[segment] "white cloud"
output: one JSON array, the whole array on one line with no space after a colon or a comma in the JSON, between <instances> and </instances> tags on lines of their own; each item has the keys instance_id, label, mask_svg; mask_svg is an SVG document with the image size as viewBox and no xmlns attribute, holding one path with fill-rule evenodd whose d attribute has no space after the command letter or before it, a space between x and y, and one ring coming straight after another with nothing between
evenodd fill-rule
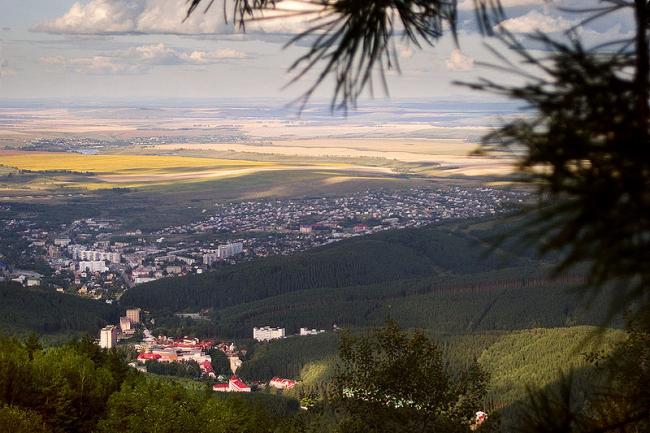
<instances>
[{"instance_id":1,"label":"white cloud","mask_svg":"<svg viewBox=\"0 0 650 433\"><path fill-rule=\"evenodd\" d=\"M455 71L464 72L472 70L474 67L474 59L464 54L458 49L453 49L449 57L446 61L446 66L448 70Z\"/></svg>"},{"instance_id":2,"label":"white cloud","mask_svg":"<svg viewBox=\"0 0 650 433\"><path fill-rule=\"evenodd\" d=\"M142 65L127 63L117 61L113 58L105 56L92 56L94 57L70 59L65 65L74 72L93 75L138 74L146 71L147 67Z\"/></svg>"},{"instance_id":3,"label":"white cloud","mask_svg":"<svg viewBox=\"0 0 650 433\"><path fill-rule=\"evenodd\" d=\"M524 15L504 20L496 26L507 30L513 33L531 33L536 31L540 31L546 33L552 33L566 30L573 26L573 22L561 17L555 17L541 13L537 10L533 10Z\"/></svg>"},{"instance_id":4,"label":"white cloud","mask_svg":"<svg viewBox=\"0 0 650 433\"><path fill-rule=\"evenodd\" d=\"M549 2L545 0L501 0L501 6L505 8L513 7L530 6L539 6ZM460 0L457 6L459 10L475 10L475 0Z\"/></svg>"},{"instance_id":5,"label":"white cloud","mask_svg":"<svg viewBox=\"0 0 650 433\"><path fill-rule=\"evenodd\" d=\"M89 57L67 59L61 56L47 56L40 59L41 64L56 67L62 67L78 73L99 74L131 74L144 73L157 66L180 65L205 65L216 64L224 61L248 58L247 54L233 49L220 49L209 51L194 50L188 51L174 48L161 43L160 44L146 45L134 47L124 50L115 51L108 54Z\"/></svg>"},{"instance_id":6,"label":"white cloud","mask_svg":"<svg viewBox=\"0 0 650 433\"><path fill-rule=\"evenodd\" d=\"M238 27L231 22L226 24L223 13L223 0L217 0L206 14L198 10L184 21L187 9L187 0L91 0L84 4L77 2L62 16L55 19L37 24L32 30L49 33L85 35L92 34L124 34L133 33L156 34L229 34L238 32ZM318 10L316 6L296 0L292 1L283 1L276 11L268 11L263 15L268 18L282 16L282 18L256 20L247 24L246 32L279 33L296 33L304 30L308 24L305 17L288 16L295 12ZM230 10L227 17L232 18L232 10ZM226 0L228 5L232 5L232 1Z\"/></svg>"}]
</instances>

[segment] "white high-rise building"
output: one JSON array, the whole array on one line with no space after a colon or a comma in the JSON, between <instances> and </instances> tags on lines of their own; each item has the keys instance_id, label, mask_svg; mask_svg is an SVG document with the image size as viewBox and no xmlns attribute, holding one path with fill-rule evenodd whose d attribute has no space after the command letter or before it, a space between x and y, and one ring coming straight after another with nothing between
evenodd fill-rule
<instances>
[{"instance_id":1,"label":"white high-rise building","mask_svg":"<svg viewBox=\"0 0 650 433\"><path fill-rule=\"evenodd\" d=\"M131 324L135 324L140 323L141 319L140 318L141 309L139 308L134 308L130 309L126 309L126 317L130 320Z\"/></svg>"},{"instance_id":2,"label":"white high-rise building","mask_svg":"<svg viewBox=\"0 0 650 433\"><path fill-rule=\"evenodd\" d=\"M217 253L218 257L223 259L239 254L243 252L243 242L237 242L218 246Z\"/></svg>"},{"instance_id":3,"label":"white high-rise building","mask_svg":"<svg viewBox=\"0 0 650 433\"><path fill-rule=\"evenodd\" d=\"M99 344L101 348L109 349L115 347L117 344L117 333L118 335L117 327L113 325L109 325L101 329L100 334L100 342Z\"/></svg>"},{"instance_id":4,"label":"white high-rise building","mask_svg":"<svg viewBox=\"0 0 650 433\"><path fill-rule=\"evenodd\" d=\"M120 328L122 332L123 333L124 333L131 330L131 322L129 318L125 316L124 317L120 317Z\"/></svg>"},{"instance_id":5,"label":"white high-rise building","mask_svg":"<svg viewBox=\"0 0 650 433\"><path fill-rule=\"evenodd\" d=\"M275 339L280 339L285 337L285 328L278 328L266 326L261 328L253 327L253 338L257 341L267 341Z\"/></svg>"},{"instance_id":6,"label":"white high-rise building","mask_svg":"<svg viewBox=\"0 0 650 433\"><path fill-rule=\"evenodd\" d=\"M203 264L207 266L211 266L211 265L219 260L219 257L218 253L207 253L203 255Z\"/></svg>"}]
</instances>

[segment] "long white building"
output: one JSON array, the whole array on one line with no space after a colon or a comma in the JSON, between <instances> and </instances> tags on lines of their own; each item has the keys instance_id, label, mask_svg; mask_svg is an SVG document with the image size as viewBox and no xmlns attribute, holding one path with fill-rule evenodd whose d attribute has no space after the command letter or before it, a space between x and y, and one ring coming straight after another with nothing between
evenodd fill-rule
<instances>
[{"instance_id":1,"label":"long white building","mask_svg":"<svg viewBox=\"0 0 650 433\"><path fill-rule=\"evenodd\" d=\"M93 250L85 250L82 246L78 245L71 245L67 247L73 258L73 259L83 261L108 261L112 263L120 263L122 258L120 253L114 252L101 251Z\"/></svg>"},{"instance_id":2,"label":"long white building","mask_svg":"<svg viewBox=\"0 0 650 433\"><path fill-rule=\"evenodd\" d=\"M80 271L85 271L87 270L91 272L105 272L109 269L106 266L105 261L80 261L78 266Z\"/></svg>"},{"instance_id":3,"label":"long white building","mask_svg":"<svg viewBox=\"0 0 650 433\"><path fill-rule=\"evenodd\" d=\"M279 328L266 326L261 328L253 327L253 338L257 341L267 341L275 339L280 339L285 337L285 328Z\"/></svg>"},{"instance_id":4,"label":"long white building","mask_svg":"<svg viewBox=\"0 0 650 433\"><path fill-rule=\"evenodd\" d=\"M243 242L237 242L218 246L217 253L218 257L223 259L239 254L243 252Z\"/></svg>"}]
</instances>

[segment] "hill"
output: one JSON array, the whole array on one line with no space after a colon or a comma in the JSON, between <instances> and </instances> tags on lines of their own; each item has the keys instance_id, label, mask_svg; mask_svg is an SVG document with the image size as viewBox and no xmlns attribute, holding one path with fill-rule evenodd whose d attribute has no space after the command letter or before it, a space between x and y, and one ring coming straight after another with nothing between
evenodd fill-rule
<instances>
[{"instance_id":1,"label":"hill","mask_svg":"<svg viewBox=\"0 0 650 433\"><path fill-rule=\"evenodd\" d=\"M284 294L319 288L338 288L390 282L421 277L450 277L515 267L536 267L539 262L524 255L500 249L491 252L489 244L472 233L470 223L440 224L425 228L383 232L375 235L354 238L291 256L280 256L258 259L251 262L225 267L214 272L174 279L166 279L141 285L125 293L121 301L124 305L140 307L156 311L177 311L209 308L218 309Z\"/></svg>"},{"instance_id":2,"label":"hill","mask_svg":"<svg viewBox=\"0 0 650 433\"><path fill-rule=\"evenodd\" d=\"M537 328L506 332L486 332L463 335L450 335L429 333L437 342L450 368L462 370L475 361L489 374L490 378L486 407L503 408L525 397L528 386L536 389L551 385L557 381L562 374L573 370L576 383L582 390L598 380L598 372L586 361L585 354L598 351L605 353L611 351L616 343L622 341L625 335L622 330L607 329L596 335L598 328L590 326L573 326L553 328ZM239 374L249 380L269 380L273 375L300 380L300 386L289 394L296 396L307 390L323 391L334 370L338 351L338 335L328 333L316 336L290 338L260 344L254 350L254 354L241 368Z\"/></svg>"},{"instance_id":3,"label":"hill","mask_svg":"<svg viewBox=\"0 0 650 433\"><path fill-rule=\"evenodd\" d=\"M31 288L24 288L19 283L0 283L0 329L3 333L16 334L24 334L34 332L40 334L79 333L89 333L93 335L98 332L99 328L109 323L116 323L119 319L119 307L92 300L81 298L77 296Z\"/></svg>"}]
</instances>

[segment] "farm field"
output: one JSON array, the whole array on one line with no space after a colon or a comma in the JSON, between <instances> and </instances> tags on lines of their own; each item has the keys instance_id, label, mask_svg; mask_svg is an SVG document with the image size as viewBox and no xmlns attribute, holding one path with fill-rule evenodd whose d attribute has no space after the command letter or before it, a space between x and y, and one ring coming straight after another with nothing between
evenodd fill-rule
<instances>
[{"instance_id":1,"label":"farm field","mask_svg":"<svg viewBox=\"0 0 650 433\"><path fill-rule=\"evenodd\" d=\"M138 188L159 185L198 182L247 176L265 172L298 171L313 171L334 176L338 173L345 173L348 178L352 172L362 175L383 175L392 173L389 168L375 167L338 163L319 163L306 165L288 164L247 160L239 160L174 156L146 155L86 155L73 153L35 152L0 152L0 160L3 167L54 176L44 185L82 188L91 190L121 187ZM80 174L84 177L57 177L56 174Z\"/></svg>"}]
</instances>

